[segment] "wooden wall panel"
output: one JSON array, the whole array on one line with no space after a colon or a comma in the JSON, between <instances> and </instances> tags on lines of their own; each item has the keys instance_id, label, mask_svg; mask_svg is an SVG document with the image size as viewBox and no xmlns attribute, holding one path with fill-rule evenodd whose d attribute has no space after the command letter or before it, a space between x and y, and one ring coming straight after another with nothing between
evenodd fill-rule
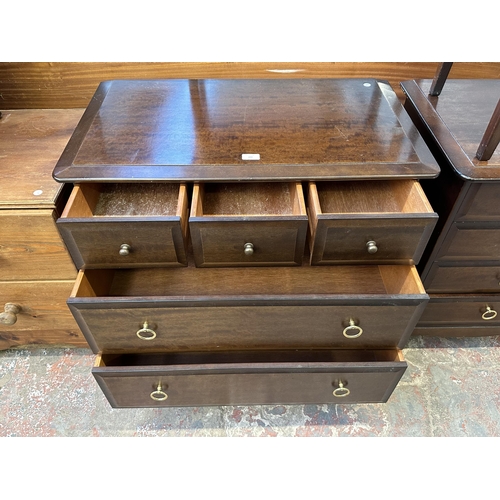
<instances>
[{"instance_id":1,"label":"wooden wall panel","mask_svg":"<svg viewBox=\"0 0 500 500\"><path fill-rule=\"evenodd\" d=\"M433 78L437 66L437 62L426 62L368 63L360 62L346 63L240 63L236 62L196 63L22 63L4 62L0 64L0 109L41 108L75 108L86 107L100 81L114 79L212 78L347 78L368 77L388 80L402 98L402 93L399 89L399 81L420 78ZM449 78L500 78L500 63L461 62L453 65Z\"/></svg>"}]
</instances>

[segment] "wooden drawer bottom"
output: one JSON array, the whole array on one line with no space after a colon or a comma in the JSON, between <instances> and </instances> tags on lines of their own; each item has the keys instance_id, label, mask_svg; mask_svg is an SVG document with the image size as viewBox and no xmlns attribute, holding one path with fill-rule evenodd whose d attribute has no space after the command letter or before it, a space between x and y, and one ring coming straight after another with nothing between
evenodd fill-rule
<instances>
[{"instance_id":1,"label":"wooden drawer bottom","mask_svg":"<svg viewBox=\"0 0 500 500\"><path fill-rule=\"evenodd\" d=\"M119 408L181 406L206 406L271 404L378 403L387 401L407 367L400 350L355 351L351 350L292 351L247 351L215 353L125 354L101 354L97 356L93 374L112 407Z\"/></svg>"},{"instance_id":2,"label":"wooden drawer bottom","mask_svg":"<svg viewBox=\"0 0 500 500\"><path fill-rule=\"evenodd\" d=\"M424 336L443 337L473 337L496 336L500 336L500 326L449 326L442 325L429 327L428 326L415 328L412 334L414 336L420 335Z\"/></svg>"}]
</instances>

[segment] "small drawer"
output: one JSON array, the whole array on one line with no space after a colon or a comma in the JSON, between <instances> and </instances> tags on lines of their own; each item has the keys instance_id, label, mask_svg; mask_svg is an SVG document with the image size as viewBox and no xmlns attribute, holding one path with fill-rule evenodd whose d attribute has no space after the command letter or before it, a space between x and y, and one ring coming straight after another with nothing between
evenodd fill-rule
<instances>
[{"instance_id":1,"label":"small drawer","mask_svg":"<svg viewBox=\"0 0 500 500\"><path fill-rule=\"evenodd\" d=\"M471 184L465 200L460 207L455 220L464 221L470 220L473 221L484 221L488 220L500 222L500 182L484 182L480 183L473 183Z\"/></svg>"},{"instance_id":2,"label":"small drawer","mask_svg":"<svg viewBox=\"0 0 500 500\"><path fill-rule=\"evenodd\" d=\"M489 260L500 260L500 222L486 222L464 222L454 223L451 227L441 248L437 258L441 260L476 260L480 261Z\"/></svg>"},{"instance_id":3,"label":"small drawer","mask_svg":"<svg viewBox=\"0 0 500 500\"><path fill-rule=\"evenodd\" d=\"M196 268L190 266L182 269L90 270L81 271L68 304L93 351L136 352L209 350L330 348L367 349L404 346L417 322L428 299L414 267L404 266L335 266L330 268L317 266L252 268Z\"/></svg>"},{"instance_id":4,"label":"small drawer","mask_svg":"<svg viewBox=\"0 0 500 500\"><path fill-rule=\"evenodd\" d=\"M245 266L300 265L303 259L307 229L307 216L301 183L277 183L217 183L195 184L189 222L194 258L197 267L224 266Z\"/></svg>"},{"instance_id":5,"label":"small drawer","mask_svg":"<svg viewBox=\"0 0 500 500\"><path fill-rule=\"evenodd\" d=\"M59 229L77 267L81 269L88 268L187 265L186 251L188 226L188 198L185 184L158 183L154 184L89 184L76 185L62 215L57 221Z\"/></svg>"},{"instance_id":6,"label":"small drawer","mask_svg":"<svg viewBox=\"0 0 500 500\"><path fill-rule=\"evenodd\" d=\"M353 264L357 263L400 264L417 264L429 239L438 218L427 200L419 183L415 181L358 181L354 182L309 182L308 208L309 214L311 264Z\"/></svg>"},{"instance_id":7,"label":"small drawer","mask_svg":"<svg viewBox=\"0 0 500 500\"><path fill-rule=\"evenodd\" d=\"M439 294L450 293L496 293L500 292L500 266L485 266L463 265L457 266L456 263L448 263L443 261L433 263L429 272L424 281L424 285L427 292Z\"/></svg>"},{"instance_id":8,"label":"small drawer","mask_svg":"<svg viewBox=\"0 0 500 500\"><path fill-rule=\"evenodd\" d=\"M500 326L500 296L496 295L486 295L478 296L470 295L464 296L460 295L442 296L435 294L427 305L418 323L420 327L424 326L445 325L451 326L464 325L485 327Z\"/></svg>"},{"instance_id":9,"label":"small drawer","mask_svg":"<svg viewBox=\"0 0 500 500\"><path fill-rule=\"evenodd\" d=\"M218 353L136 354L125 355L107 354L98 355L92 373L113 408L242 405L281 404L320 404L381 403L387 401L408 366L399 350L356 351L308 350L304 351L228 352Z\"/></svg>"}]
</instances>

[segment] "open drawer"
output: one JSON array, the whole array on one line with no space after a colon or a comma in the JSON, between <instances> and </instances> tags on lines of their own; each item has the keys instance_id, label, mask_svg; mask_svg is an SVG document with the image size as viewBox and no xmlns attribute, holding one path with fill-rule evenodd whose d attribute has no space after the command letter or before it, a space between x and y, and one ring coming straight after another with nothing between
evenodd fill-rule
<instances>
[{"instance_id":1,"label":"open drawer","mask_svg":"<svg viewBox=\"0 0 500 500\"><path fill-rule=\"evenodd\" d=\"M186 251L188 234L188 198L185 184L158 183L154 184L96 184L90 183L75 186L62 215L57 221L60 232L77 267L81 269L87 268L187 265Z\"/></svg>"},{"instance_id":2,"label":"open drawer","mask_svg":"<svg viewBox=\"0 0 500 500\"><path fill-rule=\"evenodd\" d=\"M384 350L364 351L307 350L299 351L233 352L213 353L141 354L119 355L109 353L98 355L92 373L113 408L183 406L201 406L274 404L381 403L387 401L403 374L407 366L400 350Z\"/></svg>"},{"instance_id":3,"label":"open drawer","mask_svg":"<svg viewBox=\"0 0 500 500\"><path fill-rule=\"evenodd\" d=\"M382 181L326 182L309 182L308 203L310 235L311 264L353 264L357 263L398 264L418 264L438 218L432 209L419 183L413 180L397 181Z\"/></svg>"},{"instance_id":4,"label":"open drawer","mask_svg":"<svg viewBox=\"0 0 500 500\"><path fill-rule=\"evenodd\" d=\"M68 304L73 314L93 351L136 352L203 350L224 350L298 348L358 348L401 347L405 345L429 298L423 288L415 268L411 266L319 266L252 268L197 268L189 266L181 269L172 268L105 270L86 270L80 272Z\"/></svg>"},{"instance_id":5,"label":"open drawer","mask_svg":"<svg viewBox=\"0 0 500 500\"><path fill-rule=\"evenodd\" d=\"M300 265L303 259L307 229L307 215L301 183L270 182L266 183L195 183L193 190L193 198L189 222L195 263L197 267L220 266L247 266Z\"/></svg>"}]
</instances>

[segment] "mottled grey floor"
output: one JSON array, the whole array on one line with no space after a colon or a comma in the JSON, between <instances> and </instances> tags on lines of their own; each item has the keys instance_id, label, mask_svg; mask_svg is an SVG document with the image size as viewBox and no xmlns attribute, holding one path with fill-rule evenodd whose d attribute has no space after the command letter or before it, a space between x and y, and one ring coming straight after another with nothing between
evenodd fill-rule
<instances>
[{"instance_id":1,"label":"mottled grey floor","mask_svg":"<svg viewBox=\"0 0 500 500\"><path fill-rule=\"evenodd\" d=\"M39 348L14 349L0 352L0 436L281 436L500 436L500 337L449 339L414 337L404 351L408 369L387 404L358 405L248 406L146 409L112 409L98 387L90 371L95 358L87 349Z\"/></svg>"}]
</instances>

